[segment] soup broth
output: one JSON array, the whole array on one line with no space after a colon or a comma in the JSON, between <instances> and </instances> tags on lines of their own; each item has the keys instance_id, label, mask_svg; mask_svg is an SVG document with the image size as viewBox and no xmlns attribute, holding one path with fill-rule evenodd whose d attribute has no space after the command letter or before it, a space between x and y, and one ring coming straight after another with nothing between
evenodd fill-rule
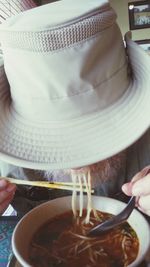
<instances>
[{"instance_id":1,"label":"soup broth","mask_svg":"<svg viewBox=\"0 0 150 267\"><path fill-rule=\"evenodd\" d=\"M91 211L90 224L85 224L85 219L86 213L84 209L82 217L73 218L72 211L67 212L52 219L42 226L35 234L32 239L29 251L29 259L32 266L37 267L122 267L127 266L136 259L139 248L139 243L138 238L134 230L127 222L105 234L96 238L86 236L87 232L93 227L114 215L98 211Z\"/></svg>"}]
</instances>

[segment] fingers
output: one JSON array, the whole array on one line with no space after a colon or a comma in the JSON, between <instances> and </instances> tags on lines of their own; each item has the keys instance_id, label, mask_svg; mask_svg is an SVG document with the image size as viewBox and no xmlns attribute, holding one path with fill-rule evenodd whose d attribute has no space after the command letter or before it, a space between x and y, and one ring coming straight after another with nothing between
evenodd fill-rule
<instances>
[{"instance_id":1,"label":"fingers","mask_svg":"<svg viewBox=\"0 0 150 267\"><path fill-rule=\"evenodd\" d=\"M122 191L129 196L133 195L136 196L150 194L150 165L149 165L139 172L132 178L131 182L127 183L122 186Z\"/></svg>"},{"instance_id":2,"label":"fingers","mask_svg":"<svg viewBox=\"0 0 150 267\"><path fill-rule=\"evenodd\" d=\"M0 213L2 213L7 207L13 198L16 190L16 186L13 184L12 184L5 180L0 180Z\"/></svg>"},{"instance_id":3,"label":"fingers","mask_svg":"<svg viewBox=\"0 0 150 267\"><path fill-rule=\"evenodd\" d=\"M7 197L8 199L9 195L11 195L15 193L16 189L16 185L13 184L8 182L9 181L4 180L0 180L0 205Z\"/></svg>"},{"instance_id":4,"label":"fingers","mask_svg":"<svg viewBox=\"0 0 150 267\"><path fill-rule=\"evenodd\" d=\"M137 205L138 209L149 216L150 216L150 195L145 195L147 196L141 196L138 201Z\"/></svg>"},{"instance_id":5,"label":"fingers","mask_svg":"<svg viewBox=\"0 0 150 267\"><path fill-rule=\"evenodd\" d=\"M3 213L7 208L11 202L14 196L14 194L10 194L8 197L8 198L5 199L0 205L0 214L4 214Z\"/></svg>"},{"instance_id":6,"label":"fingers","mask_svg":"<svg viewBox=\"0 0 150 267\"><path fill-rule=\"evenodd\" d=\"M129 196L133 195L136 196L146 195L150 194L150 174L146 175L148 176L143 177L140 179L136 179L136 181L132 181L123 185L122 188L123 192Z\"/></svg>"},{"instance_id":7,"label":"fingers","mask_svg":"<svg viewBox=\"0 0 150 267\"><path fill-rule=\"evenodd\" d=\"M131 182L124 184L122 187L122 191L128 196L132 196L132 185L133 187L132 182Z\"/></svg>"},{"instance_id":8,"label":"fingers","mask_svg":"<svg viewBox=\"0 0 150 267\"><path fill-rule=\"evenodd\" d=\"M134 176L130 182L126 183L122 186L122 190L126 195L131 196L132 196L132 189L135 182L139 180L143 177L143 171L144 173L146 168L143 169L143 170L139 172Z\"/></svg>"},{"instance_id":9,"label":"fingers","mask_svg":"<svg viewBox=\"0 0 150 267\"><path fill-rule=\"evenodd\" d=\"M131 181L132 182L127 183L122 186L122 190L126 195L131 196L136 196L136 205L139 210L146 214L150 216L150 172L150 166L148 166L145 168L140 172L135 175Z\"/></svg>"},{"instance_id":10,"label":"fingers","mask_svg":"<svg viewBox=\"0 0 150 267\"><path fill-rule=\"evenodd\" d=\"M134 182L146 176L150 170L150 165L147 166L139 172L132 178L132 182Z\"/></svg>"},{"instance_id":11,"label":"fingers","mask_svg":"<svg viewBox=\"0 0 150 267\"><path fill-rule=\"evenodd\" d=\"M133 182L132 189L132 194L135 196L139 196L146 195L150 194L150 174L149 174L143 178L139 180L134 183Z\"/></svg>"},{"instance_id":12,"label":"fingers","mask_svg":"<svg viewBox=\"0 0 150 267\"><path fill-rule=\"evenodd\" d=\"M138 172L132 179L132 183L137 181L143 177L142 172L143 171Z\"/></svg>"},{"instance_id":13,"label":"fingers","mask_svg":"<svg viewBox=\"0 0 150 267\"><path fill-rule=\"evenodd\" d=\"M5 189L8 185L8 181L7 181L3 179L1 180L0 181L0 190Z\"/></svg>"}]
</instances>

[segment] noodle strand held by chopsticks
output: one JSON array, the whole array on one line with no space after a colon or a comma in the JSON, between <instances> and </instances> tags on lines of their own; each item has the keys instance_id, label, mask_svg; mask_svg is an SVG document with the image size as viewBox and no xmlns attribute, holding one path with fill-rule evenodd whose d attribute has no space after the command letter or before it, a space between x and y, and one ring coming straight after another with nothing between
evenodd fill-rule
<instances>
[{"instance_id":1,"label":"noodle strand held by chopsticks","mask_svg":"<svg viewBox=\"0 0 150 267\"><path fill-rule=\"evenodd\" d=\"M72 209L74 217L76 218L77 214L76 201L77 203L77 197L76 184L77 178L76 174L73 174L75 173L71 171L71 173L73 185L72 200Z\"/></svg>"},{"instance_id":2,"label":"noodle strand held by chopsticks","mask_svg":"<svg viewBox=\"0 0 150 267\"><path fill-rule=\"evenodd\" d=\"M91 193L92 190L91 185L91 180L90 169L88 168L82 168L79 170L71 170L71 174L73 186L72 201L72 209L75 219L77 215L77 194L76 185L78 182L80 187L79 206L79 217L82 217L83 211L83 185L86 189L87 195L87 214L84 222L85 224L89 224L90 222L90 216L92 208L92 204Z\"/></svg>"},{"instance_id":3,"label":"noodle strand held by chopsticks","mask_svg":"<svg viewBox=\"0 0 150 267\"><path fill-rule=\"evenodd\" d=\"M92 208L91 192L91 179L90 170L87 170L89 171L85 174L83 174L83 177L87 192L87 215L85 219L85 223L88 224L90 221L90 216Z\"/></svg>"},{"instance_id":4,"label":"noodle strand held by chopsticks","mask_svg":"<svg viewBox=\"0 0 150 267\"><path fill-rule=\"evenodd\" d=\"M80 205L79 209L80 208L79 216L82 217L83 211L83 190L82 181L82 177L80 173L78 176L78 178L80 186L80 202L79 207Z\"/></svg>"}]
</instances>

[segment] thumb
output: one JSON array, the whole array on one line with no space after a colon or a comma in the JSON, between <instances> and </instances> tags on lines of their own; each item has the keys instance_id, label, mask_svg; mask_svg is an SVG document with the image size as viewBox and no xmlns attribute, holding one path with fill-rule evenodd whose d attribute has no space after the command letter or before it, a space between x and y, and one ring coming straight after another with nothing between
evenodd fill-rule
<instances>
[{"instance_id":1,"label":"thumb","mask_svg":"<svg viewBox=\"0 0 150 267\"><path fill-rule=\"evenodd\" d=\"M141 179L142 175L141 177L141 172L138 172L132 179L130 182L126 183L122 186L122 190L126 195L131 196L132 194L132 189L133 185L137 180Z\"/></svg>"},{"instance_id":2,"label":"thumb","mask_svg":"<svg viewBox=\"0 0 150 267\"><path fill-rule=\"evenodd\" d=\"M150 165L146 167L139 172L134 176L130 182L126 183L122 186L122 190L126 195L131 196L132 194L132 190L134 185L137 181L141 179L145 176L150 172Z\"/></svg>"},{"instance_id":3,"label":"thumb","mask_svg":"<svg viewBox=\"0 0 150 267\"><path fill-rule=\"evenodd\" d=\"M130 183L126 183L122 186L122 190L127 196L131 196L132 194L132 186L133 186L132 182L128 182Z\"/></svg>"}]
</instances>

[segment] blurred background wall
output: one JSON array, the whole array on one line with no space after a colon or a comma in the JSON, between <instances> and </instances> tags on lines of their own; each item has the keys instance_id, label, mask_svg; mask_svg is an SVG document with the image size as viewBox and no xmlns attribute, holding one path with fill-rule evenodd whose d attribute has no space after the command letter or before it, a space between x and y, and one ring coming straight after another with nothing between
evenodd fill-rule
<instances>
[{"instance_id":1,"label":"blurred background wall","mask_svg":"<svg viewBox=\"0 0 150 267\"><path fill-rule=\"evenodd\" d=\"M111 5L115 10L117 14L118 18L117 20L120 27L123 35L129 30L129 24L128 7L128 3L132 2L136 2L139 0L134 0L130 1L126 0L110 0ZM133 40L139 40L146 39L150 39L150 28L146 28L148 29L140 29L132 30L132 36Z\"/></svg>"}]
</instances>

